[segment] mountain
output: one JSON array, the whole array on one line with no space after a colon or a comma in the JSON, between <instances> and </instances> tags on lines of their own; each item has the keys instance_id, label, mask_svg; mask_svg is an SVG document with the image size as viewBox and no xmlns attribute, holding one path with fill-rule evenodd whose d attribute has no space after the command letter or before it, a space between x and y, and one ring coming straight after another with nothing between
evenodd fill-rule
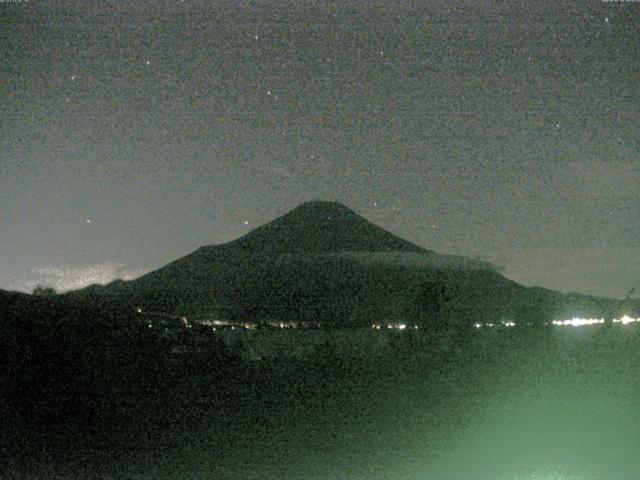
<instances>
[{"instance_id":1,"label":"mountain","mask_svg":"<svg viewBox=\"0 0 640 480\"><path fill-rule=\"evenodd\" d=\"M441 255L413 244L373 224L343 205L333 202L309 202L235 240L221 245L206 246L140 278L128 282L118 281L106 286L95 286L68 294L67 298L82 302L123 305L177 315L207 315L211 317L251 320L272 319L319 322L337 325L365 325L377 321L401 320L420 323L469 323L481 319L485 321L515 320L541 322L555 317L583 315L610 316L618 306L617 301L579 295L570 296L539 288L526 288L504 277L490 264L466 257Z\"/></svg>"},{"instance_id":2,"label":"mountain","mask_svg":"<svg viewBox=\"0 0 640 480\"><path fill-rule=\"evenodd\" d=\"M47 322L52 319L57 319L65 316L69 312L66 308L68 302L65 302L63 297L54 295L34 295L18 292L0 290L0 339L10 326L23 325L26 320L33 323Z\"/></svg>"},{"instance_id":3,"label":"mountain","mask_svg":"<svg viewBox=\"0 0 640 480\"><path fill-rule=\"evenodd\" d=\"M425 264L432 265L438 263L451 267L464 264L473 265L479 268L492 268L489 264L461 257L439 255L404 240L377 226L338 202L306 202L286 214L252 231L240 238L222 245L206 246L166 266L131 282L137 285L152 285L157 288L170 283L192 284L215 279L216 273L249 262L282 262L293 259L316 259L352 260L358 263L407 264Z\"/></svg>"},{"instance_id":4,"label":"mountain","mask_svg":"<svg viewBox=\"0 0 640 480\"><path fill-rule=\"evenodd\" d=\"M229 247L262 254L310 254L352 251L383 252L410 252L425 253L426 250L398 237L375 225L340 203L315 201L302 204L290 212L254 230L237 240L229 243Z\"/></svg>"},{"instance_id":5,"label":"mountain","mask_svg":"<svg viewBox=\"0 0 640 480\"><path fill-rule=\"evenodd\" d=\"M29 295L17 292L12 292L0 290L0 318L2 319L13 318L18 310L28 301Z\"/></svg>"}]
</instances>

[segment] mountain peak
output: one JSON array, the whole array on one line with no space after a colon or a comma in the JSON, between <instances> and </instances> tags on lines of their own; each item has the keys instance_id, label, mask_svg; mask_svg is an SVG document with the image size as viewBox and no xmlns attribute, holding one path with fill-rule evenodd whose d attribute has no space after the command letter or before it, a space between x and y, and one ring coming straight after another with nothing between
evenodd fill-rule
<instances>
[{"instance_id":1,"label":"mountain peak","mask_svg":"<svg viewBox=\"0 0 640 480\"><path fill-rule=\"evenodd\" d=\"M306 212L316 214L321 214L325 213L329 214L334 213L343 213L348 212L357 215L355 212L339 202L331 201L314 200L302 203L288 213L299 212Z\"/></svg>"},{"instance_id":2,"label":"mountain peak","mask_svg":"<svg viewBox=\"0 0 640 480\"><path fill-rule=\"evenodd\" d=\"M322 253L352 251L389 251L424 252L425 250L373 224L352 210L340 203L327 201L311 201L303 203L284 215L258 228L241 238L231 243L250 251L272 254L277 253Z\"/></svg>"}]
</instances>

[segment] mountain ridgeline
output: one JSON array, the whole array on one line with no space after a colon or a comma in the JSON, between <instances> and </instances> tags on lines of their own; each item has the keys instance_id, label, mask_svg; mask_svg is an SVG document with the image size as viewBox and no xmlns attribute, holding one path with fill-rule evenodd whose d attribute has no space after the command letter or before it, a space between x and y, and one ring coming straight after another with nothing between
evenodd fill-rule
<instances>
[{"instance_id":1,"label":"mountain ridgeline","mask_svg":"<svg viewBox=\"0 0 640 480\"><path fill-rule=\"evenodd\" d=\"M129 309L140 308L173 315L196 315L229 320L308 322L338 327L363 326L378 322L404 322L436 327L471 324L475 322L512 321L534 324L557 318L580 316L613 317L624 307L620 301L575 294L564 294L540 288L526 288L504 277L490 264L471 258L438 254L415 245L375 225L341 204L332 202L309 202L231 242L203 247L159 269L132 281L117 281L105 286L94 286L67 294L65 298L78 304L113 306Z\"/></svg>"}]
</instances>

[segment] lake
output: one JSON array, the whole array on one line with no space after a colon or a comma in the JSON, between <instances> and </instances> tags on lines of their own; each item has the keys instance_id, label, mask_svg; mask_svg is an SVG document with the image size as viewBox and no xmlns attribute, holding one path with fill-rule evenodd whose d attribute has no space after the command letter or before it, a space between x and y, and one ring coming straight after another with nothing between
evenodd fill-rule
<instances>
[{"instance_id":1,"label":"lake","mask_svg":"<svg viewBox=\"0 0 640 480\"><path fill-rule=\"evenodd\" d=\"M30 452L30 460L16 454L11 463L16 478L306 479L563 480L635 479L640 471L640 362L640 328L636 325L555 326L538 330L490 329L432 337L421 332L389 333L382 337L369 332L278 332L269 341L288 353L267 361L245 361L227 369L212 381L219 368L200 369L163 380L171 383L150 394L162 397L155 404L142 400L127 409L110 403L112 412L126 411L111 429L95 426L93 431L78 426L39 436L29 431L23 452ZM231 340L244 348L259 338L255 336ZM303 345L312 355L291 354L291 347Z\"/></svg>"}]
</instances>

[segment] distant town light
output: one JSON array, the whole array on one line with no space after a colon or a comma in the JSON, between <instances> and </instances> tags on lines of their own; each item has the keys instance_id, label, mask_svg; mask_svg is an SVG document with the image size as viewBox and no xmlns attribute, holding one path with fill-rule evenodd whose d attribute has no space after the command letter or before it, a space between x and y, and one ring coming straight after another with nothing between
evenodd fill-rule
<instances>
[{"instance_id":1,"label":"distant town light","mask_svg":"<svg viewBox=\"0 0 640 480\"><path fill-rule=\"evenodd\" d=\"M612 323L620 323L624 325L631 323L633 323L640 322L640 318L632 318L627 315L624 315L624 316L618 319L614 319Z\"/></svg>"},{"instance_id":2,"label":"distant town light","mask_svg":"<svg viewBox=\"0 0 640 480\"><path fill-rule=\"evenodd\" d=\"M605 323L604 319L595 319L591 318L589 319L581 318L573 317L575 318L564 320L556 320L552 321L552 324L558 326L573 326L575 327L580 326L600 324L604 324Z\"/></svg>"}]
</instances>

